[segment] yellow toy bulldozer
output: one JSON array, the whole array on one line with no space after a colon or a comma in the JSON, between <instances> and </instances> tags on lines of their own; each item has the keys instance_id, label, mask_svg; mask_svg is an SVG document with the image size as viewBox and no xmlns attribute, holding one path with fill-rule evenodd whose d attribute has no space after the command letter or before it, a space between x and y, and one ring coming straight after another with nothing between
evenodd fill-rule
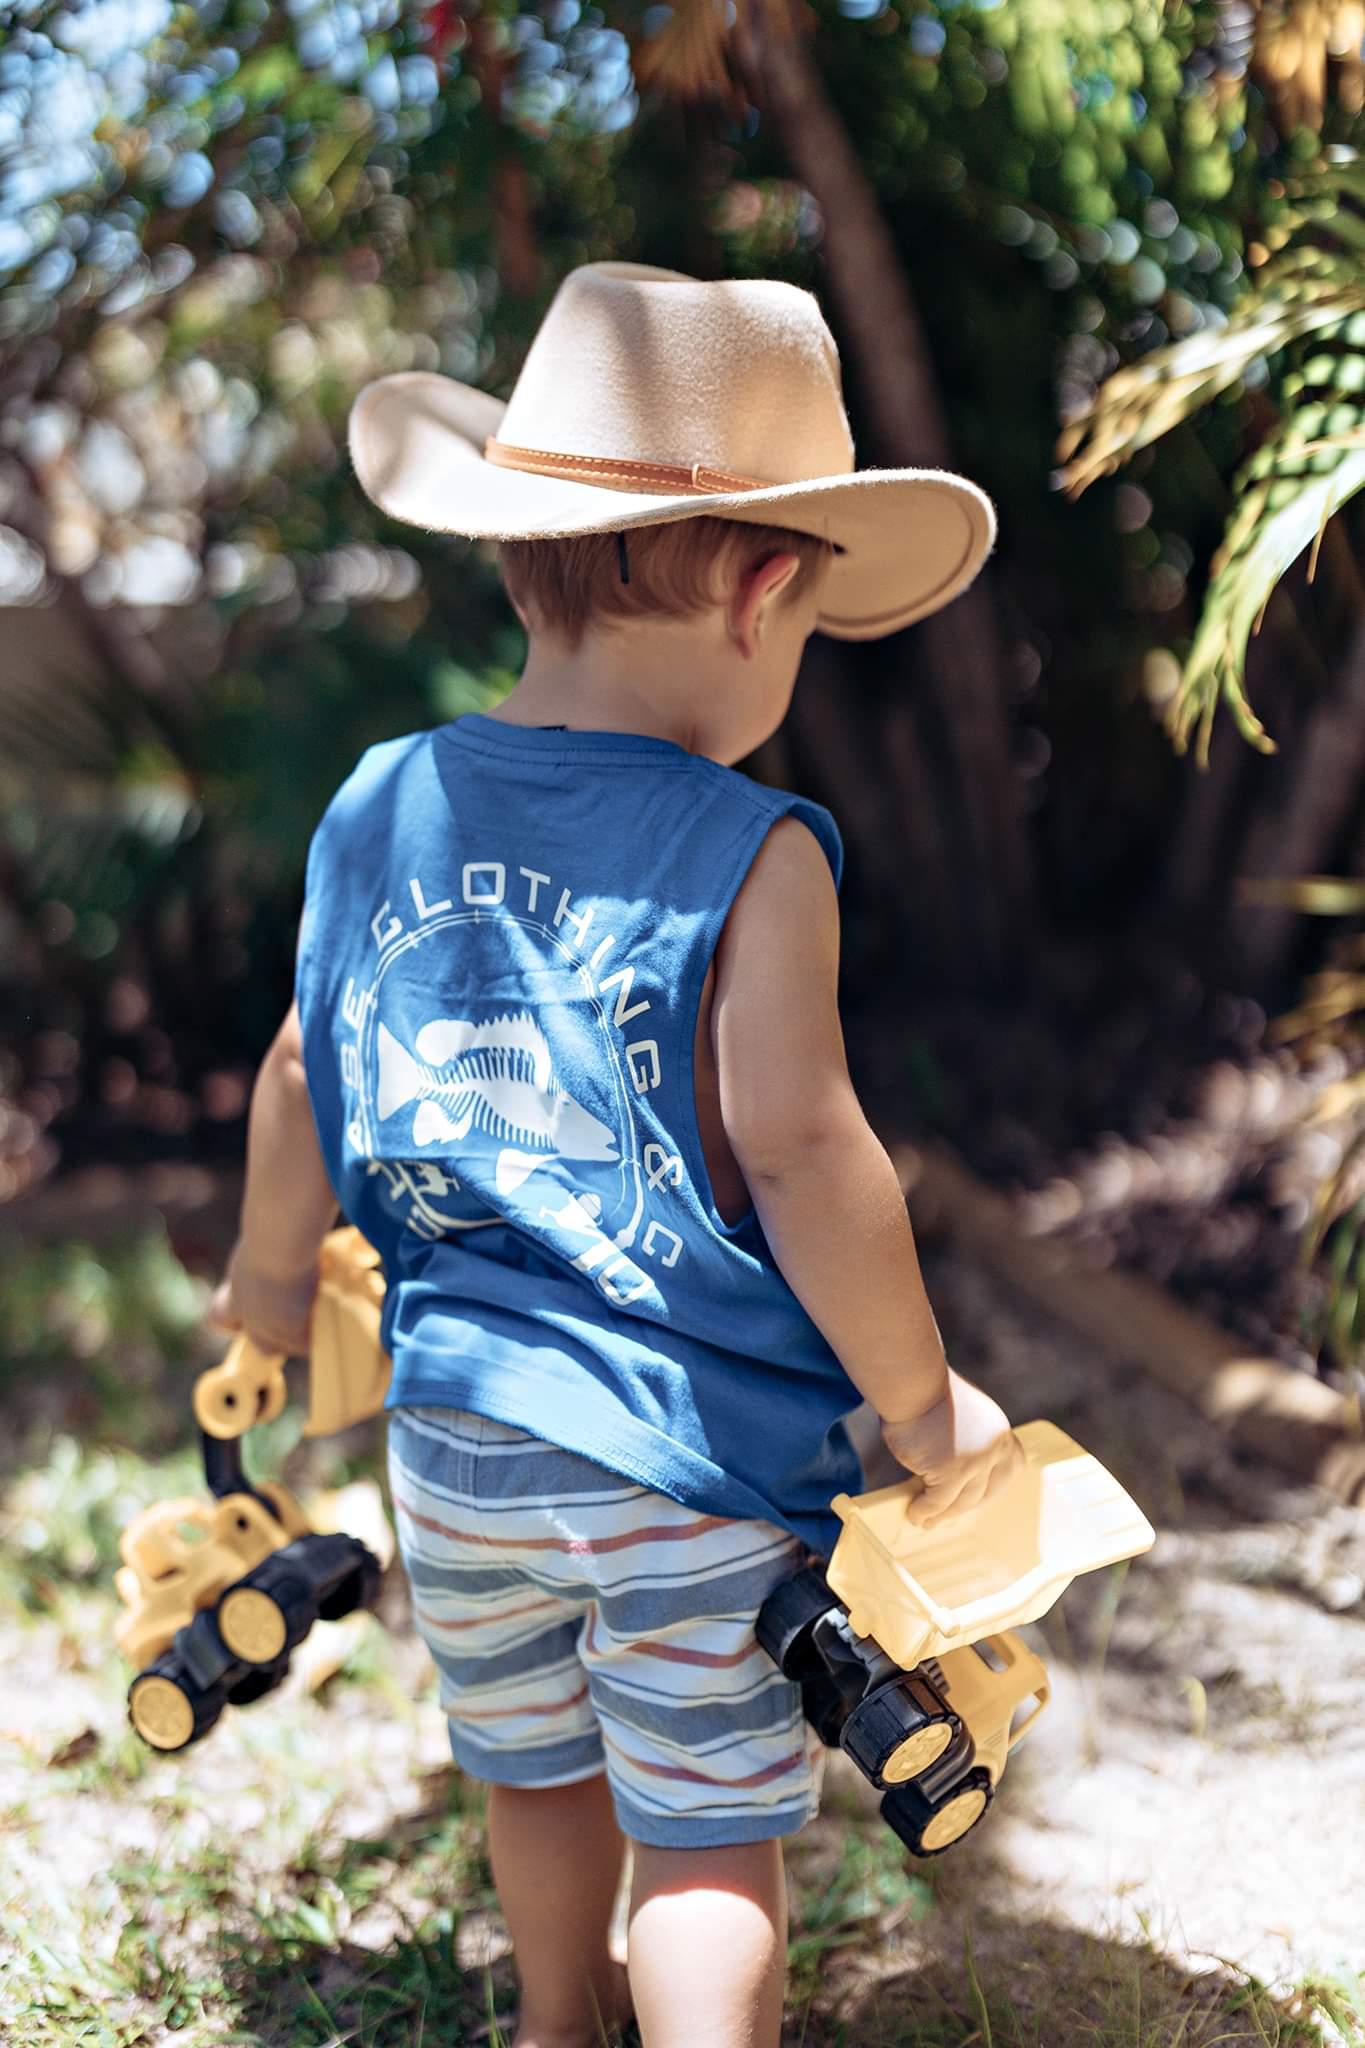
<instances>
[{"instance_id":1,"label":"yellow toy bulldozer","mask_svg":"<svg viewBox=\"0 0 1365 2048\"><path fill-rule=\"evenodd\" d=\"M275 1688L287 1674L291 1653L318 1619L336 1619L377 1600L382 1568L370 1548L352 1536L314 1532L298 1503L283 1485L249 1482L242 1465L241 1438L253 1425L279 1415L286 1398L285 1358L262 1353L243 1335L234 1340L224 1360L197 1380L194 1398L209 1496L161 1502L141 1513L122 1535L116 1587L126 1609L114 1631L120 1649L137 1670L129 1691L129 1717L144 1741L165 1752L182 1749L213 1727L226 1703L244 1704ZM387 1391L390 1364L378 1341L384 1285L377 1255L354 1228L332 1231L322 1248L311 1326L308 1435L330 1434L379 1412Z\"/></svg>"},{"instance_id":2,"label":"yellow toy bulldozer","mask_svg":"<svg viewBox=\"0 0 1365 2048\"><path fill-rule=\"evenodd\" d=\"M905 1514L921 1483L913 1478L854 1498L841 1493L831 1505L844 1523L828 1565L812 1564L774 1590L758 1613L757 1635L767 1653L802 1689L806 1716L826 1746L840 1746L883 1795L879 1812L914 1854L933 1856L960 1840L984 1816L1012 1748L1048 1703L1049 1685L1043 1662L1011 1630L1044 1615L1075 1576L1136 1555L1152 1546L1155 1532L1135 1504L1101 1464L1053 1424L1036 1420L1015 1430L1025 1454L1019 1471L995 1498L929 1528L917 1527Z\"/></svg>"}]
</instances>

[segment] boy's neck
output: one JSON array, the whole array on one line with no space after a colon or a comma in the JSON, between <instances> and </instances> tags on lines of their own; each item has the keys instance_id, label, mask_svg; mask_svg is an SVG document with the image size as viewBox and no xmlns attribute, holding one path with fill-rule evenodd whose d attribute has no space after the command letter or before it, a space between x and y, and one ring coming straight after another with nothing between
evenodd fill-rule
<instances>
[{"instance_id":1,"label":"boy's neck","mask_svg":"<svg viewBox=\"0 0 1365 2048\"><path fill-rule=\"evenodd\" d=\"M684 627L654 627L628 634L586 634L576 650L532 633L521 678L490 716L520 726L564 726L572 730L604 730L666 740L700 756L711 753L711 721L699 714L699 701L705 702L706 651Z\"/></svg>"},{"instance_id":2,"label":"boy's neck","mask_svg":"<svg viewBox=\"0 0 1365 2048\"><path fill-rule=\"evenodd\" d=\"M519 683L487 716L506 723L539 729L600 730L666 739L693 752L702 751L657 717L649 718L641 714L639 707L609 701L595 706L584 702L582 694L563 692L548 696L525 692Z\"/></svg>"},{"instance_id":3,"label":"boy's neck","mask_svg":"<svg viewBox=\"0 0 1365 2048\"><path fill-rule=\"evenodd\" d=\"M803 611L769 627L763 650L731 633L724 610L717 606L694 614L587 629L577 647L530 629L523 675L493 715L511 724L616 732L667 741L692 754L730 768L748 757L776 731L789 705L801 650L810 626Z\"/></svg>"}]
</instances>

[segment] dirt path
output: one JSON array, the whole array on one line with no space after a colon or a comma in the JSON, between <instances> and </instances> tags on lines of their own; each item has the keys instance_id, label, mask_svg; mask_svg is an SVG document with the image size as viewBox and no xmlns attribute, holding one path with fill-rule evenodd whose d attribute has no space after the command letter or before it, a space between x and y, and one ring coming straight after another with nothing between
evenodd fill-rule
<instances>
[{"instance_id":1,"label":"dirt path","mask_svg":"<svg viewBox=\"0 0 1365 2048\"><path fill-rule=\"evenodd\" d=\"M1016 1421L1047 1414L1102 1457L1137 1497L1158 1529L1157 1547L1122 1576L1099 1574L1077 1583L1037 1631L1056 1685L1052 1706L1015 1756L1000 1799L984 1825L936 1868L938 1898L956 1917L975 1911L1016 1930L1034 1927L1110 1944L1149 1941L1176 1964L1206 1971L1220 1958L1286 1989L1316 1975L1352 1978L1365 1964L1365 1518L1225 1450L1217 1434L1176 1400L1013 1301L950 1253L930 1251L925 1274L957 1366L985 1380ZM906 1947L939 1949L952 1931L935 1918Z\"/></svg>"},{"instance_id":2,"label":"dirt path","mask_svg":"<svg viewBox=\"0 0 1365 2048\"><path fill-rule=\"evenodd\" d=\"M1054 1704L1019 1751L986 1824L946 1856L908 1870L860 1778L833 1758L821 1817L790 1848L796 1910L789 2048L1282 2048L1365 2040L1352 2021L1333 2029L1302 1988L1324 1982L1365 2010L1365 1519L1231 1454L1180 1402L1077 1342L946 1249L928 1248L925 1274L956 1364L995 1391L1016 1420L1049 1415L1102 1457L1132 1490L1160 1531L1156 1550L1126 1572L1081 1580L1036 1632L1055 1681ZM0 1848L0 2038L26 2048L70 2041L199 2048L228 2038L272 2048L494 2040L491 2003L505 2019L512 1986L481 1851L476 1802L451 1770L420 1647L377 1629L346 1677L319 1698L280 1698L233 1716L184 1758L149 1760L123 1726L123 1673L110 1649L113 1606L104 1577L64 1592L44 1619L0 1607L0 1800L9 1835ZM51 1491L52 1512L120 1525L128 1508L95 1457Z\"/></svg>"}]
</instances>

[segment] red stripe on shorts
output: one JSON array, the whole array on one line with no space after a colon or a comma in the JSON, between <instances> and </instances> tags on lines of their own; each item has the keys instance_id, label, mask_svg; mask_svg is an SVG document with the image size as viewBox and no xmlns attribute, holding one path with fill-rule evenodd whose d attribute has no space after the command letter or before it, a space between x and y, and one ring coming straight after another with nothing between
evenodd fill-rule
<instances>
[{"instance_id":1,"label":"red stripe on shorts","mask_svg":"<svg viewBox=\"0 0 1365 2048\"><path fill-rule=\"evenodd\" d=\"M597 1538L516 1538L499 1533L495 1544L498 1549L529 1551L550 1551L571 1555L603 1555L651 1542L682 1542L728 1525L728 1518L698 1515L689 1525L659 1525ZM488 1538L476 1531L456 1528L419 1513L395 1493L395 1504L417 1526L453 1541L482 1546L487 1544Z\"/></svg>"}]
</instances>

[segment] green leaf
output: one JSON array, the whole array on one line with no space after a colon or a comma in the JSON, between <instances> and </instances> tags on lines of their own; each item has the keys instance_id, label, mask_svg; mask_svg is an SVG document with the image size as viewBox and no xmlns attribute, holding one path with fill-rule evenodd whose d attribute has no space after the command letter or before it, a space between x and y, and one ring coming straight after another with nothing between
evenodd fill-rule
<instances>
[{"instance_id":1,"label":"green leaf","mask_svg":"<svg viewBox=\"0 0 1365 2048\"><path fill-rule=\"evenodd\" d=\"M1301 474L1275 478L1287 500L1273 507L1268 487L1239 498L1217 556L1200 623L1168 714L1168 727L1180 752L1197 726L1200 764L1205 763L1214 712L1220 697L1228 704L1243 735L1263 753L1276 748L1249 704L1243 686L1247 642L1274 588L1294 560L1313 542L1330 517L1365 485L1365 435L1360 446L1340 443L1338 460L1327 474L1302 474L1302 451L1284 450Z\"/></svg>"}]
</instances>

